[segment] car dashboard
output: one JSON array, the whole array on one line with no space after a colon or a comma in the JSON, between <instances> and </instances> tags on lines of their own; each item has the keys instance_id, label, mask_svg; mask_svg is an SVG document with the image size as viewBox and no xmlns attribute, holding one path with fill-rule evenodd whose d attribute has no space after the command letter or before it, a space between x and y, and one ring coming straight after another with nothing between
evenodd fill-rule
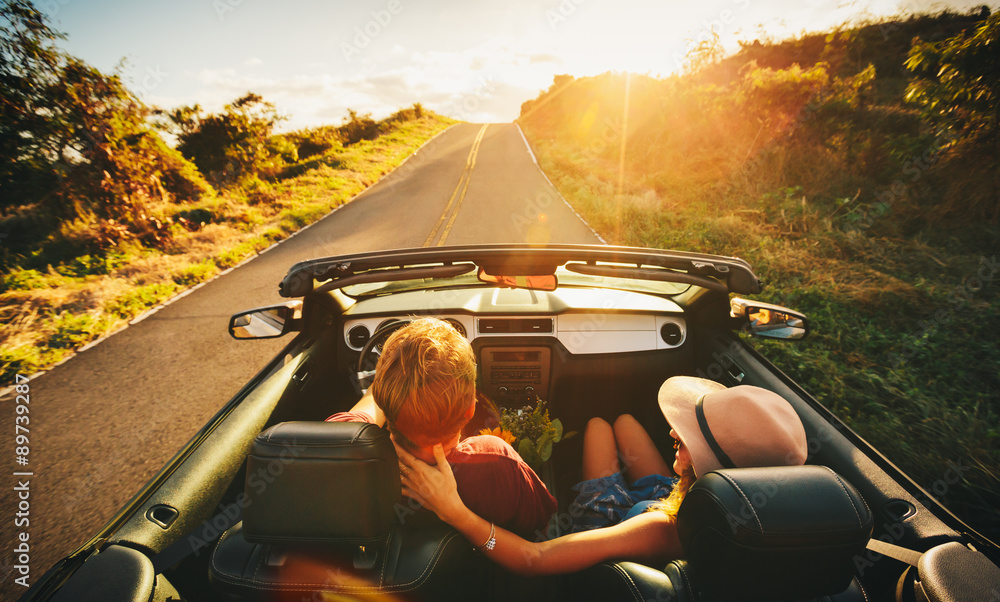
<instances>
[{"instance_id":1,"label":"car dashboard","mask_svg":"<svg viewBox=\"0 0 1000 602\"><path fill-rule=\"evenodd\" d=\"M356 361L369 340L381 328L399 321L422 317L435 317L447 321L469 340L476 354L479 368L481 391L501 406L532 402L537 397L550 400L559 377L585 376L585 359L614 363L616 357L683 348L687 338L687 324L681 308L669 299L635 292L603 289L565 288L550 292L520 289L476 288L429 292L416 291L360 300L344 313L342 337L350 358Z\"/></svg>"}]
</instances>

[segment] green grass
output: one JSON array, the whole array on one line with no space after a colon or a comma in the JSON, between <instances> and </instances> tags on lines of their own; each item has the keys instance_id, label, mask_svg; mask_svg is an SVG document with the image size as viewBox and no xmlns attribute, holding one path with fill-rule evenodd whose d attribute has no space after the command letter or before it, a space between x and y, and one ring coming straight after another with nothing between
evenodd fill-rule
<instances>
[{"instance_id":1,"label":"green grass","mask_svg":"<svg viewBox=\"0 0 1000 602\"><path fill-rule=\"evenodd\" d=\"M288 168L283 176L272 182L257 179L249 181L245 187L190 203L158 207L157 217L170 225L171 241L161 249L146 248L132 243L103 252L82 252L94 235L82 218L63 225L58 233L23 257L21 262L0 275L0 372L5 383L18 374L29 374L43 370L71 355L75 349L119 328L143 312L237 264L317 220L348 201L403 162L419 146L455 121L426 112L422 118L392 123L388 132L374 140L364 140L347 147L335 143L324 151Z\"/></svg>"},{"instance_id":2,"label":"green grass","mask_svg":"<svg viewBox=\"0 0 1000 602\"><path fill-rule=\"evenodd\" d=\"M671 204L632 190L616 201L614 170L598 171L579 160L574 141L556 141L529 126L524 127L543 169L572 206L611 244L677 249L737 256L747 260L767 284L759 298L806 312L814 331L799 345L749 339L755 347L952 510L995 539L1000 539L1000 524L993 509L1000 505L1000 377L996 368L1000 365L1000 271L980 289L974 279L990 249L971 250L926 243L920 236L898 238L843 232L799 188L780 188L758 197L721 205L701 199L696 190ZM940 485L953 462L972 467L958 484Z\"/></svg>"},{"instance_id":3,"label":"green grass","mask_svg":"<svg viewBox=\"0 0 1000 602\"><path fill-rule=\"evenodd\" d=\"M106 303L104 308L107 313L123 319L131 319L137 316L147 309L156 305L169 298L182 289L176 282L161 282L136 287Z\"/></svg>"}]
</instances>

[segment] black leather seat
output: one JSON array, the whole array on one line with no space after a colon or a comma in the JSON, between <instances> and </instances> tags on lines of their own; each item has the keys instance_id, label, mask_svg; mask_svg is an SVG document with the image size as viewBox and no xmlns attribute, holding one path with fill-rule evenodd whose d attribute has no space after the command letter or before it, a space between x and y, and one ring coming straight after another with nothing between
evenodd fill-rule
<instances>
[{"instance_id":1,"label":"black leather seat","mask_svg":"<svg viewBox=\"0 0 1000 602\"><path fill-rule=\"evenodd\" d=\"M699 602L739 600L777 601L782 600L868 600L862 586L854 577L854 557L863 552L872 532L873 517L864 500L853 487L828 468L817 466L734 469L711 472L698 479L681 506L678 516L678 531L686 559L670 562L662 571L631 562L605 563L567 578L573 599L669 600Z\"/></svg>"},{"instance_id":2,"label":"black leather seat","mask_svg":"<svg viewBox=\"0 0 1000 602\"><path fill-rule=\"evenodd\" d=\"M455 588L456 583L476 583L486 564L480 555L469 553L470 546L458 533L424 510L416 511L401 497L397 458L386 431L372 424L292 422L276 425L257 436L248 459L244 521L228 530L217 544L210 561L210 578L217 593L229 600L373 599L378 598L443 600L477 598L467 587Z\"/></svg>"}]
</instances>

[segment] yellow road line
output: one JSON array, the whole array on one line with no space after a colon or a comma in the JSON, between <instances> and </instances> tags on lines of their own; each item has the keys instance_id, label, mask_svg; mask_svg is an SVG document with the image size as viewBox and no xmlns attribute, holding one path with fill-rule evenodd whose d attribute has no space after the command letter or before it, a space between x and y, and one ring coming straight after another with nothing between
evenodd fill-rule
<instances>
[{"instance_id":1,"label":"yellow road line","mask_svg":"<svg viewBox=\"0 0 1000 602\"><path fill-rule=\"evenodd\" d=\"M447 221L436 246L443 246L450 232L467 192L482 140L489 124L485 124L479 131L474 141L464 169L457 185L437 223L423 244L424 247L430 246L445 223Z\"/></svg>"}]
</instances>

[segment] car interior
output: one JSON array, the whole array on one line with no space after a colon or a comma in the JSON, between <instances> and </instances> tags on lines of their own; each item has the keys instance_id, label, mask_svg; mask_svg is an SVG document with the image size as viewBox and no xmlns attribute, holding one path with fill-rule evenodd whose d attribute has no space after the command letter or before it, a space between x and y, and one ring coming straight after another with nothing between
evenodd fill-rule
<instances>
[{"instance_id":1,"label":"car interior","mask_svg":"<svg viewBox=\"0 0 1000 602\"><path fill-rule=\"evenodd\" d=\"M548 291L493 286L352 296L339 289L310 291L294 309L296 337L179 453L173 470L159 474L141 496L142 511L114 522L102 550L85 561L72 580L104 578L100 557L114 564L122 599L189 600L461 599L808 600L940 600L924 593L936 587L945 592L996 567L972 547L977 544L961 523L912 484L903 485L895 468L735 333L729 294L708 289L669 298L633 292L561 288ZM789 401L805 424L810 454L805 466L762 469L726 469L699 479L683 505L677 522L687 557L660 567L613 561L570 575L524 578L501 569L430 512L401 497L396 455L385 430L369 424L323 422L331 414L349 409L360 398L386 336L412 318L425 316L444 318L470 339L478 363L480 392L498 406L516 408L545 399L550 415L579 435L560 442L539 473L560 505L545 537L565 532L572 485L579 482L584 429L589 418L632 414L646 428L664 457L672 456L672 439L657 403L657 390L669 376L702 376L729 386L748 384L772 390ZM871 538L916 552L927 566L920 569L865 548Z\"/></svg>"}]
</instances>

